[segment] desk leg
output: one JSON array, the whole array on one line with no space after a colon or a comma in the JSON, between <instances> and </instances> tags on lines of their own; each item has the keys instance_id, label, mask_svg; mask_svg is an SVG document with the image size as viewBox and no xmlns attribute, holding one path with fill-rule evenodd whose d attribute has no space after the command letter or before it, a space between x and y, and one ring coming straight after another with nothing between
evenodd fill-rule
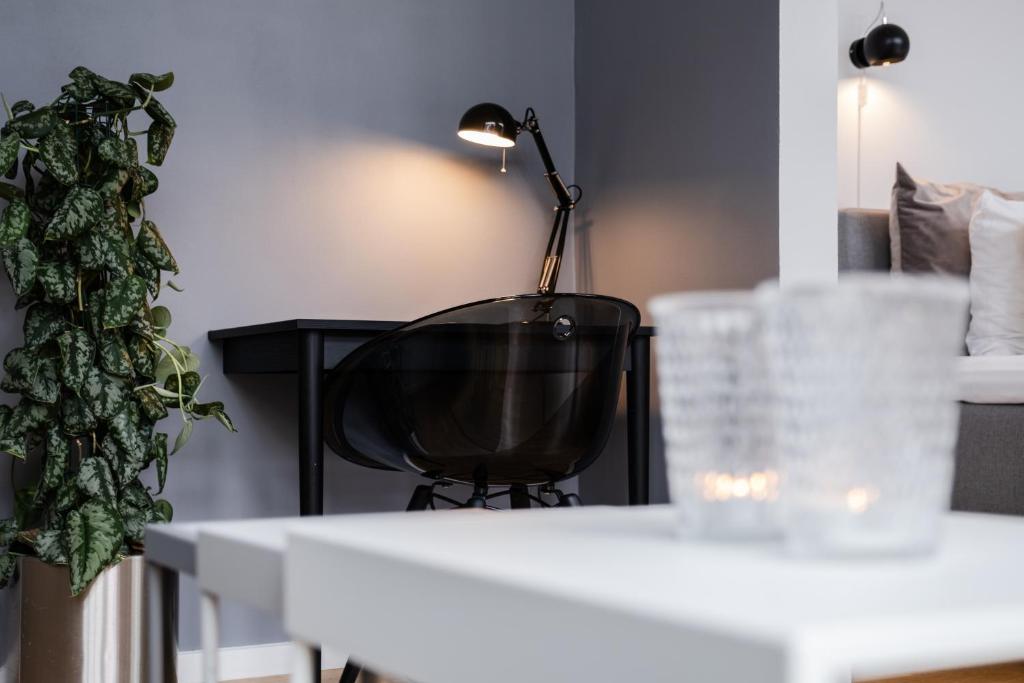
<instances>
[{"instance_id":1,"label":"desk leg","mask_svg":"<svg viewBox=\"0 0 1024 683\"><path fill-rule=\"evenodd\" d=\"M200 597L200 616L203 674L203 683L219 683L219 600L216 595L203 591Z\"/></svg>"},{"instance_id":2,"label":"desk leg","mask_svg":"<svg viewBox=\"0 0 1024 683\"><path fill-rule=\"evenodd\" d=\"M628 501L630 505L645 505L649 503L650 407L650 338L635 336L630 346L631 366L627 376L628 485Z\"/></svg>"},{"instance_id":3,"label":"desk leg","mask_svg":"<svg viewBox=\"0 0 1024 683\"><path fill-rule=\"evenodd\" d=\"M299 442L300 515L323 515L323 396L322 389L324 366L324 353L323 334L318 331L304 331L298 337ZM312 660L311 667L320 674L320 650L312 650L310 656Z\"/></svg>"},{"instance_id":4,"label":"desk leg","mask_svg":"<svg viewBox=\"0 0 1024 683\"><path fill-rule=\"evenodd\" d=\"M305 331L300 333L298 354L299 428L299 451L300 515L323 515L323 407L322 386L324 367L323 333L317 331Z\"/></svg>"}]
</instances>

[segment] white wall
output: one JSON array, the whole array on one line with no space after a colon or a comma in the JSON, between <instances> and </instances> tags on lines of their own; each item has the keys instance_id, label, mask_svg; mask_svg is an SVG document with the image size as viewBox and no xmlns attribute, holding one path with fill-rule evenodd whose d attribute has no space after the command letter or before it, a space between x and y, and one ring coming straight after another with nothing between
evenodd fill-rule
<instances>
[{"instance_id":1,"label":"white wall","mask_svg":"<svg viewBox=\"0 0 1024 683\"><path fill-rule=\"evenodd\" d=\"M1024 21L1024 1L1011 0L887 0L889 21L903 27L910 35L911 49L907 61L890 67L866 69L868 100L862 119L862 207L887 207L897 159L915 176L942 181L967 180L1013 190L1024 190L1021 136L1024 125L1024 91L1018 79L1024 63L1024 41L1020 40ZM840 206L856 206L857 72L845 55L850 42L861 35L879 7L875 0L839 0L840 54L839 58L838 189Z\"/></svg>"},{"instance_id":2,"label":"white wall","mask_svg":"<svg viewBox=\"0 0 1024 683\"><path fill-rule=\"evenodd\" d=\"M779 45L778 68L779 97L778 214L779 244L779 278L784 283L831 280L837 276L836 189L836 147L835 66L837 14L835 0L779 0Z\"/></svg>"},{"instance_id":3,"label":"white wall","mask_svg":"<svg viewBox=\"0 0 1024 683\"><path fill-rule=\"evenodd\" d=\"M159 224L183 268L184 293L160 296L176 315L170 334L198 351L209 379L203 393L225 402L241 433L231 436L212 423L199 425L187 449L172 459L167 493L179 520L294 515L298 507L295 378L223 376L219 351L205 340L208 329L298 317L406 319L474 299L533 290L548 235L551 197L530 144L510 155L509 175L499 175L497 154L465 143L454 136L458 119L468 106L487 99L504 103L516 114L535 106L558 165L569 179L573 168L573 0L523 0L512 10L498 2L470 0L305 0L293 3L259 0L54 0L8 6L2 19L0 88L11 102L23 97L39 102L53 99L69 70L80 63L111 77L127 78L130 72L175 70L177 82L163 99L180 124L148 214ZM325 509L330 512L404 509L413 484L407 477L355 467L327 453ZM278 626L256 615L231 609L225 616L225 645L282 640ZM20 342L20 320L4 276L0 278L0 354ZM196 647L195 594L186 589L183 596L183 648ZM0 457L0 516L8 505L7 463ZM570 290L574 275L571 260L563 271L561 288Z\"/></svg>"}]
</instances>

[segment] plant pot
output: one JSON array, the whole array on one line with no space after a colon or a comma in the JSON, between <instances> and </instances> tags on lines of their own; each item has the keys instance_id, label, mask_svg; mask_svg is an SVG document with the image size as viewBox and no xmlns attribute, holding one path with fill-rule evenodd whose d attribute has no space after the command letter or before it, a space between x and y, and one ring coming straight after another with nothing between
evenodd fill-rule
<instances>
[{"instance_id":1,"label":"plant pot","mask_svg":"<svg viewBox=\"0 0 1024 683\"><path fill-rule=\"evenodd\" d=\"M85 592L75 598L70 595L68 567L47 565L35 558L21 559L19 588L21 593L20 683L153 683L162 679L166 683L176 683L176 621L177 589L176 580L161 584L158 571L151 572L148 578L143 556L133 556L102 572Z\"/></svg>"}]
</instances>

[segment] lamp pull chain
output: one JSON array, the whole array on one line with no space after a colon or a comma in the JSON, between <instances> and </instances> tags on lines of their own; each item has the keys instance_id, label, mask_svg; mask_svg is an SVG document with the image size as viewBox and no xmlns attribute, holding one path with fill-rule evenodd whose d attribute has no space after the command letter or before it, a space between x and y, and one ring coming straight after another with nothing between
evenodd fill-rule
<instances>
[{"instance_id":1,"label":"lamp pull chain","mask_svg":"<svg viewBox=\"0 0 1024 683\"><path fill-rule=\"evenodd\" d=\"M507 173L506 162L506 149L502 147L501 152L501 165L500 172L503 174Z\"/></svg>"}]
</instances>

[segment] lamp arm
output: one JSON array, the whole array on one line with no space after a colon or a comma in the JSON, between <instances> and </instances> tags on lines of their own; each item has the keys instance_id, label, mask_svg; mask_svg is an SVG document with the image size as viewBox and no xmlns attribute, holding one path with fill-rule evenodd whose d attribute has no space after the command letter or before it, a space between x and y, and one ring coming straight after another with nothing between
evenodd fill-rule
<instances>
[{"instance_id":1,"label":"lamp arm","mask_svg":"<svg viewBox=\"0 0 1024 683\"><path fill-rule=\"evenodd\" d=\"M528 108L522 124L522 129L528 131L532 136L545 169L545 175L551 186L558 203L559 208L573 208L574 202L566 185L559 175L540 129L538 120L532 108Z\"/></svg>"},{"instance_id":2,"label":"lamp arm","mask_svg":"<svg viewBox=\"0 0 1024 683\"><path fill-rule=\"evenodd\" d=\"M522 126L522 130L528 131L532 136L545 169L545 176L548 180L557 201L554 219L538 284L538 293L547 295L555 292L567 234L570 215L583 192L576 186L571 186L578 191L575 198L559 175L540 129L538 121L533 109L528 108Z\"/></svg>"}]
</instances>

